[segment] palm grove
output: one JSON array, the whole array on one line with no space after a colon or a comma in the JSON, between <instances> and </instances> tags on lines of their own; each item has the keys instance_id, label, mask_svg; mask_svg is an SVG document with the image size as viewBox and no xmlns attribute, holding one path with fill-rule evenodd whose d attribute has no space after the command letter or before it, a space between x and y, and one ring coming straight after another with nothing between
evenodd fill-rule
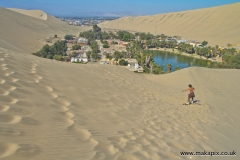
<instances>
[{"instance_id":1,"label":"palm grove","mask_svg":"<svg viewBox=\"0 0 240 160\"><path fill-rule=\"evenodd\" d=\"M153 55L147 51L153 48L167 48L173 50L177 48L180 53L183 52L190 54L197 54L208 58L212 58L218 56L222 56L225 61L218 66L228 68L236 68L240 69L240 54L233 48L228 48L222 49L217 45L213 47L207 46L208 42L203 40L202 45L204 47L193 47L192 45L182 42L178 44L173 38L177 39L179 36L170 37L163 34L155 36L149 33L132 33L125 31L112 32L108 32L102 31L100 27L94 24L92 30L81 32L78 36L88 39L88 43L93 51L87 53L88 57L94 60L98 60L100 58L98 53L99 53L97 42L96 40L100 40L104 48L110 47L106 40L109 39L118 39L123 41L128 42L126 48L126 52L115 51L113 54L106 53L106 58L112 59L113 57L117 62L118 60L120 65L126 65L129 63L124 59L131 58L135 58L143 68L144 68L145 72L153 73L157 74L164 73L163 68L155 63L154 64ZM62 61L69 61L72 56L75 56L75 54L68 55L66 54L67 48L66 41L58 41L50 46L47 44L39 51L33 54L40 57L59 60ZM66 35L64 38L67 40L70 40L74 37L71 35ZM168 64L168 72L171 72L172 69L171 64ZM111 46L119 43L112 41ZM173 40L167 42L167 37ZM180 68L175 68L176 71Z\"/></svg>"}]
</instances>

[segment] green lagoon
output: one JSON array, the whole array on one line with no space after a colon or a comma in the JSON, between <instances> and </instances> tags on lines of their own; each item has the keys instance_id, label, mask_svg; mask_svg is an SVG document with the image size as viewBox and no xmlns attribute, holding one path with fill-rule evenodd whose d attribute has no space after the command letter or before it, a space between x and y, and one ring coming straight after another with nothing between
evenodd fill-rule
<instances>
[{"instance_id":1,"label":"green lagoon","mask_svg":"<svg viewBox=\"0 0 240 160\"><path fill-rule=\"evenodd\" d=\"M172 65L172 71L174 71L176 67L180 67L180 69L186 68L194 66L200 67L217 68L217 64L216 62L212 62L207 60L196 58L189 56L182 55L164 51L157 51L153 50L155 51L149 51L149 53L153 53L153 56L154 62L160 66L162 66L164 70L167 70L167 65L170 64Z\"/></svg>"}]
</instances>

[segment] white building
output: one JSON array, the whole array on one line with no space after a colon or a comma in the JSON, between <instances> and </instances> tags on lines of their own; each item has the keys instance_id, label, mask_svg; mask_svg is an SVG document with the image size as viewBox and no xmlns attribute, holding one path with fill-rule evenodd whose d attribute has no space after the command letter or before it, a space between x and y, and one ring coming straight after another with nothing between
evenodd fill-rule
<instances>
[{"instance_id":1,"label":"white building","mask_svg":"<svg viewBox=\"0 0 240 160\"><path fill-rule=\"evenodd\" d=\"M135 67L134 65L135 69L137 69L139 68L139 64L137 63L135 63Z\"/></svg>"},{"instance_id":2,"label":"white building","mask_svg":"<svg viewBox=\"0 0 240 160\"><path fill-rule=\"evenodd\" d=\"M88 43L88 39L80 37L79 39L78 37L78 42L76 43L81 44L87 44Z\"/></svg>"},{"instance_id":3,"label":"white building","mask_svg":"<svg viewBox=\"0 0 240 160\"><path fill-rule=\"evenodd\" d=\"M137 60L135 59L128 59L124 61L128 61L129 65L128 66L135 69L139 68L139 65Z\"/></svg>"},{"instance_id":4,"label":"white building","mask_svg":"<svg viewBox=\"0 0 240 160\"><path fill-rule=\"evenodd\" d=\"M86 53L81 53L83 54L79 54L79 55L75 57L71 57L71 61L72 63L77 62L88 62L88 59Z\"/></svg>"},{"instance_id":5,"label":"white building","mask_svg":"<svg viewBox=\"0 0 240 160\"><path fill-rule=\"evenodd\" d=\"M182 43L187 43L187 40L183 39L179 39L181 40L177 40L177 44Z\"/></svg>"}]
</instances>

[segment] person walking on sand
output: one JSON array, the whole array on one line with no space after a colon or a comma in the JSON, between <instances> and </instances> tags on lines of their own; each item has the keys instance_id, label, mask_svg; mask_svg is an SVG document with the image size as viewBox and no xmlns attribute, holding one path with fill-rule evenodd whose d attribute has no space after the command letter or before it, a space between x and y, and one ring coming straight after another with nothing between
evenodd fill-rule
<instances>
[{"instance_id":1,"label":"person walking on sand","mask_svg":"<svg viewBox=\"0 0 240 160\"><path fill-rule=\"evenodd\" d=\"M190 99L192 99L192 104L194 102L194 98L195 96L194 92L195 88L194 89L190 83L188 86L189 88L185 90L183 90L183 92L187 91L191 92L188 94L188 101L190 105L191 103Z\"/></svg>"}]
</instances>

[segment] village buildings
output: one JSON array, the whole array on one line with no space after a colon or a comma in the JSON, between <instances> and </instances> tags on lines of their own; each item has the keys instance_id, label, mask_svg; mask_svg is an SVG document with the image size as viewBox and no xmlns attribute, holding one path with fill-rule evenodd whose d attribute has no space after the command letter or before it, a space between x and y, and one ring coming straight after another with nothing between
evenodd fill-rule
<instances>
[{"instance_id":1,"label":"village buildings","mask_svg":"<svg viewBox=\"0 0 240 160\"><path fill-rule=\"evenodd\" d=\"M71 57L71 61L72 63L75 62L82 62L87 63L88 62L88 58L86 54L87 53L78 53L75 57Z\"/></svg>"}]
</instances>

